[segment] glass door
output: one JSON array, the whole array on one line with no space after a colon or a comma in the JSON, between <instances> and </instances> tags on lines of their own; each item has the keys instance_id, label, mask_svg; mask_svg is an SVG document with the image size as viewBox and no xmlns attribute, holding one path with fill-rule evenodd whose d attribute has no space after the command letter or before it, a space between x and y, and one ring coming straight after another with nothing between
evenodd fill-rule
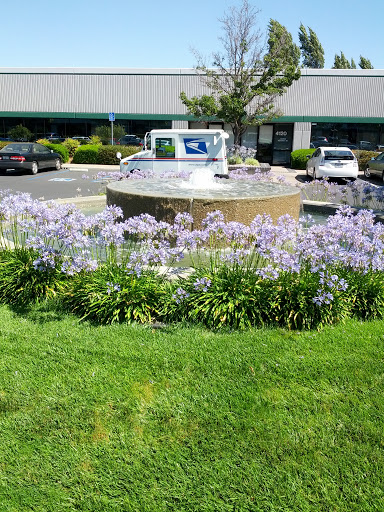
<instances>
[{"instance_id":1,"label":"glass door","mask_svg":"<svg viewBox=\"0 0 384 512\"><path fill-rule=\"evenodd\" d=\"M292 150L293 130L293 124L275 124L274 127L273 155L273 159L272 161L273 165L285 165L290 163L290 155Z\"/></svg>"},{"instance_id":2,"label":"glass door","mask_svg":"<svg viewBox=\"0 0 384 512\"><path fill-rule=\"evenodd\" d=\"M259 135L257 149L257 158L260 163L267 163L272 164L273 150L273 136L274 132L273 125L261 125L259 128Z\"/></svg>"}]
</instances>

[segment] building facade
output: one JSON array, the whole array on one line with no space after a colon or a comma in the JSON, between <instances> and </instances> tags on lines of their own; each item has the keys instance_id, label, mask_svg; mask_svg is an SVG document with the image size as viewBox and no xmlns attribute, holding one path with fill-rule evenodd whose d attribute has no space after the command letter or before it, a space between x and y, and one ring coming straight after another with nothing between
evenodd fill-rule
<instances>
[{"instance_id":1,"label":"building facade","mask_svg":"<svg viewBox=\"0 0 384 512\"><path fill-rule=\"evenodd\" d=\"M19 124L27 126L37 139L52 131L64 137L93 134L96 126L109 124L109 113L114 111L116 124L124 125L125 132L143 136L145 132L155 128L173 128L202 127L192 116L187 115L186 110L180 99L180 94L183 90L189 97L208 93L193 69L142 69L18 68L0 68L0 136L6 137L9 129ZM289 162L290 152L295 149L315 147L319 144L346 145L354 149L374 149L384 145L384 70L321 70L303 69L300 79L294 82L285 94L278 98L276 105L284 114L273 123L249 128L242 138L243 145L257 149L257 158L262 161L283 165ZM231 127L216 120L207 126L224 128L231 135Z\"/></svg>"}]
</instances>

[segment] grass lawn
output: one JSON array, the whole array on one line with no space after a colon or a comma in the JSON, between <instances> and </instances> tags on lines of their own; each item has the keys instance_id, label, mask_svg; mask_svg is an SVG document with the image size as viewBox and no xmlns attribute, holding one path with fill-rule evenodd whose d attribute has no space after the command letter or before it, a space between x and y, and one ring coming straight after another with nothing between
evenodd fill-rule
<instances>
[{"instance_id":1,"label":"grass lawn","mask_svg":"<svg viewBox=\"0 0 384 512\"><path fill-rule=\"evenodd\" d=\"M370 511L384 511L384 321L362 323L354 321L318 332L291 332L275 329L214 333L204 329L171 326L161 329L124 325L96 327L78 323L74 317L58 314L40 307L20 316L1 305L0 315L0 512L123 511Z\"/></svg>"}]
</instances>

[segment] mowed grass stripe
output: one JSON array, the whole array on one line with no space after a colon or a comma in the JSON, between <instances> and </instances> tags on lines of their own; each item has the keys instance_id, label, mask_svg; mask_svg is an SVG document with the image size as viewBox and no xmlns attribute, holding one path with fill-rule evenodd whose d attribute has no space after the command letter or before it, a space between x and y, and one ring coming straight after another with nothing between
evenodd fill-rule
<instances>
[{"instance_id":1,"label":"mowed grass stripe","mask_svg":"<svg viewBox=\"0 0 384 512\"><path fill-rule=\"evenodd\" d=\"M292 332L279 329L252 330L244 332L215 332L182 326L160 328L120 325L96 327L38 305L26 315L18 315L6 307L0 307L0 509L6 511L64 511L68 510L117 511L209 511L331 511L368 511L384 509L383 454L383 431L384 321L362 323L354 321L321 331Z\"/></svg>"}]
</instances>

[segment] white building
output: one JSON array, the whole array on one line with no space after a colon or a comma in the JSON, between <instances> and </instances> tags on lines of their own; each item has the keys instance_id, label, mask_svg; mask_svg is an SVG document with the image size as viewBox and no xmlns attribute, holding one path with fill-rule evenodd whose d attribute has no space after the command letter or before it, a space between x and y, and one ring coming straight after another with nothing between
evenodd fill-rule
<instances>
[{"instance_id":1,"label":"white building","mask_svg":"<svg viewBox=\"0 0 384 512\"><path fill-rule=\"evenodd\" d=\"M127 133L143 136L146 131L155 128L179 128L203 126L186 113L186 109L179 97L183 90L189 97L207 93L193 69L53 68L0 68L0 136L6 137L8 130L19 123L27 126L37 138L53 131L65 137L79 135L91 135L97 125L108 124L108 112L115 112L115 123L123 125ZM384 70L321 70L303 69L301 78L293 83L286 93L278 99L276 104L285 114L273 123L249 128L242 138L243 145L257 148L257 156L260 160L276 164L288 163L290 152L295 149L307 148L326 138L330 144L341 144L362 149L373 149L379 145L384 145ZM218 120L212 120L211 126L224 128L231 134L230 126L225 125Z\"/></svg>"}]
</instances>

